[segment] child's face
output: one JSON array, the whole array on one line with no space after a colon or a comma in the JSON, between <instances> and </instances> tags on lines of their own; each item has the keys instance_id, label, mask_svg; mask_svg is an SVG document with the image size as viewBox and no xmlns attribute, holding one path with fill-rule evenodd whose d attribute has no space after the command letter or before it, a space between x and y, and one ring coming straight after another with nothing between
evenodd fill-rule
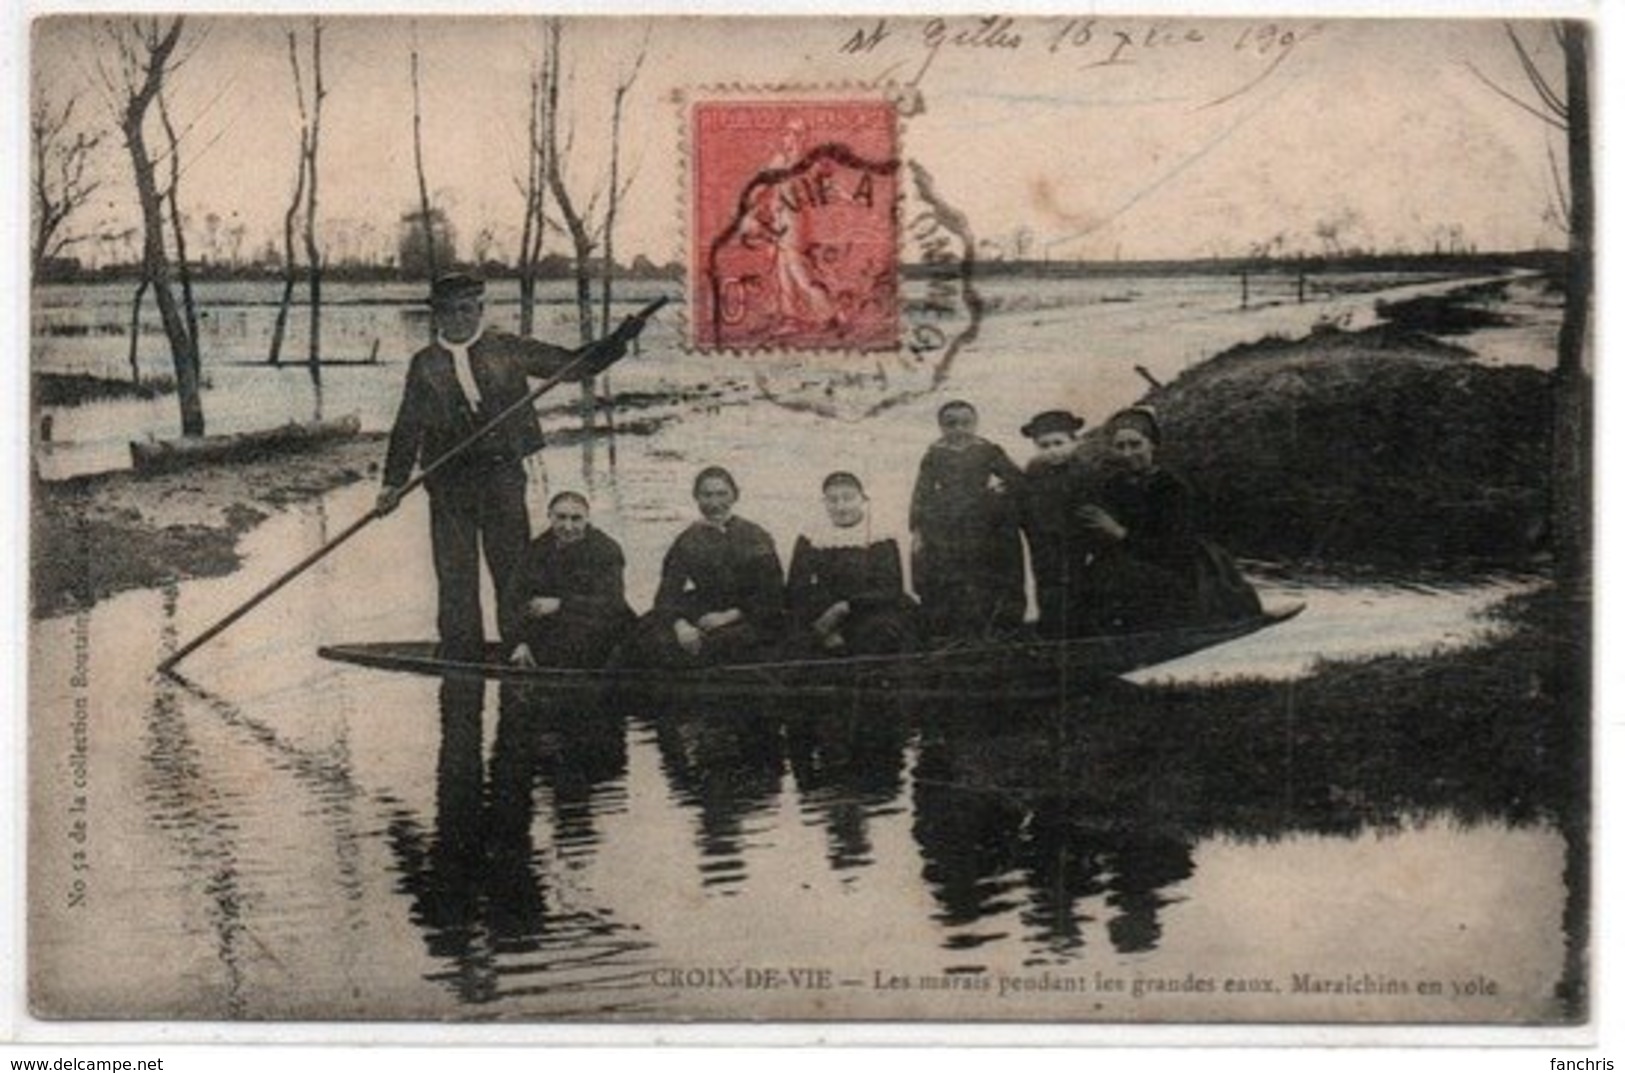
<instances>
[{"instance_id":1,"label":"child's face","mask_svg":"<svg viewBox=\"0 0 1625 1073\"><path fill-rule=\"evenodd\" d=\"M962 441L975 435L978 421L975 411L960 406L948 410L939 416L939 428L944 436L952 441Z\"/></svg>"},{"instance_id":2,"label":"child's face","mask_svg":"<svg viewBox=\"0 0 1625 1073\"><path fill-rule=\"evenodd\" d=\"M1060 461L1070 454L1076 442L1073 434L1058 430L1044 433L1035 438L1035 444L1039 457L1047 460Z\"/></svg>"}]
</instances>

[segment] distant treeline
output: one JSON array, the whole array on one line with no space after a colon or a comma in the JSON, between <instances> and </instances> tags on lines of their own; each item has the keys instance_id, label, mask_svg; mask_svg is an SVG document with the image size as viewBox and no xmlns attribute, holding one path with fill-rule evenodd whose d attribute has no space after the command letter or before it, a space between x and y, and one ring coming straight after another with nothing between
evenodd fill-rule
<instances>
[{"instance_id":1,"label":"distant treeline","mask_svg":"<svg viewBox=\"0 0 1625 1073\"><path fill-rule=\"evenodd\" d=\"M81 283L86 282L136 282L141 277L139 263L118 263L89 268L73 258L59 258L47 263L35 282ZM194 281L283 281L283 268L276 263L193 262L189 265ZM401 270L398 266L351 262L324 264L322 277L327 281L392 283L397 282L425 282L420 274ZM682 278L682 266L674 262L658 265L639 255L630 265L617 265L615 276L620 281L674 281ZM484 263L459 262L446 269L476 273L489 280L517 278L517 269L505 263L492 261ZM543 259L538 268L537 279L545 281L573 281L575 277L573 262L565 256L555 255ZM596 275L601 271L601 263L593 262L590 271Z\"/></svg>"},{"instance_id":2,"label":"distant treeline","mask_svg":"<svg viewBox=\"0 0 1625 1073\"><path fill-rule=\"evenodd\" d=\"M1544 272L1559 272L1566 266L1567 252L1559 250L1416 253L1365 253L1334 256L1288 256L1142 260L995 260L977 261L976 272L982 275L1045 278L1116 277L1162 277L1175 275L1306 274L1380 272L1430 272L1448 274L1478 273L1520 268ZM942 271L939 266L905 265L905 276L918 277Z\"/></svg>"},{"instance_id":3,"label":"distant treeline","mask_svg":"<svg viewBox=\"0 0 1625 1073\"><path fill-rule=\"evenodd\" d=\"M1165 277L1175 275L1303 274L1400 272L1473 273L1519 268L1557 274L1565 268L1567 254L1559 249L1479 252L1360 254L1337 256L1296 256L1142 260L979 260L974 267L977 275L1029 278ZM48 263L36 282L133 282L139 279L140 265L120 263L86 269L74 258L59 258ZM200 262L190 266L195 280L282 280L281 265ZM393 265L338 263L323 268L327 280L358 282L421 282L420 278ZM616 277L621 280L679 281L684 267L676 262L657 264L640 255L629 265L617 266ZM573 262L561 254L543 259L536 278L547 281L574 280ZM459 262L455 269L477 273L489 280L517 278L516 268L493 260L482 264ZM909 278L925 278L942 270L940 265L904 264L902 273Z\"/></svg>"}]
</instances>

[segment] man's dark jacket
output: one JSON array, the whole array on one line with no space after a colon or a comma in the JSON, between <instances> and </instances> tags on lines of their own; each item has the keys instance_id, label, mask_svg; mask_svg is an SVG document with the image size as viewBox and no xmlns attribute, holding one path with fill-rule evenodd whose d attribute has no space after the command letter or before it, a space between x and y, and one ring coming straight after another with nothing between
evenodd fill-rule
<instances>
[{"instance_id":1,"label":"man's dark jacket","mask_svg":"<svg viewBox=\"0 0 1625 1073\"><path fill-rule=\"evenodd\" d=\"M426 467L485 423L524 397L530 389L528 379L552 378L576 356L575 352L543 342L487 329L470 349L470 367L482 397L477 412L469 405L457 380L450 352L437 342L419 351L411 360L406 385L390 438L383 477L384 486L398 488L408 481L416 464ZM465 459L441 469L426 482L431 492L468 473L471 468L516 463L542 447L542 431L533 407L515 414L468 451ZM596 370L584 367L574 379L583 378Z\"/></svg>"}]
</instances>

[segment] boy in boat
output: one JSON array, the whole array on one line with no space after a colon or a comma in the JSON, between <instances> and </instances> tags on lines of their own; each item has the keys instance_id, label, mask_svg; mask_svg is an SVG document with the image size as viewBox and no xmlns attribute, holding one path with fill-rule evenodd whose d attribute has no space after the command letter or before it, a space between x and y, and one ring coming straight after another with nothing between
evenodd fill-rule
<instances>
[{"instance_id":1,"label":"boy in boat","mask_svg":"<svg viewBox=\"0 0 1625 1073\"><path fill-rule=\"evenodd\" d=\"M771 535L761 527L732 513L740 491L730 472L715 466L702 469L694 481L693 496L702 516L680 534L666 554L653 606L640 627L639 650L642 660L661 666L688 666L747 661L768 656L781 638L784 614L784 572Z\"/></svg>"},{"instance_id":2,"label":"boy in boat","mask_svg":"<svg viewBox=\"0 0 1625 1073\"><path fill-rule=\"evenodd\" d=\"M503 637L512 647L510 662L520 666L601 668L637 619L624 598L624 556L618 543L591 524L589 502L581 494L567 490L553 497L548 506L549 527L531 544L513 572L503 600Z\"/></svg>"},{"instance_id":3,"label":"boy in boat","mask_svg":"<svg viewBox=\"0 0 1625 1073\"><path fill-rule=\"evenodd\" d=\"M842 470L826 476L821 487L829 525L798 536L791 559L787 592L796 648L818 655L894 654L914 647L913 602L904 591L901 552L897 539L872 532L867 496L858 477Z\"/></svg>"},{"instance_id":4,"label":"boy in boat","mask_svg":"<svg viewBox=\"0 0 1625 1073\"><path fill-rule=\"evenodd\" d=\"M1077 606L1089 550L1078 511L1085 503L1085 474L1078 452L1078 434L1086 422L1065 409L1039 412L1020 431L1035 443L1036 455L1028 462L1022 506L1022 528L1026 535L1036 590L1039 635L1047 639L1063 639L1078 633L1082 623Z\"/></svg>"},{"instance_id":5,"label":"boy in boat","mask_svg":"<svg viewBox=\"0 0 1625 1073\"><path fill-rule=\"evenodd\" d=\"M415 466L428 467L528 394L527 378L547 379L569 369L571 380L588 379L622 356L625 340L612 335L591 353L591 359L571 368L579 353L542 342L483 328L483 281L456 272L434 280L430 297L436 341L414 355L390 438L376 510L381 515L394 510ZM479 579L481 546L497 594L505 592L513 569L531 538L526 508L524 459L542 446L542 433L534 409L526 406L427 479L434 564L438 586L438 629L443 657L482 659L484 638Z\"/></svg>"},{"instance_id":6,"label":"boy in boat","mask_svg":"<svg viewBox=\"0 0 1625 1073\"><path fill-rule=\"evenodd\" d=\"M978 413L968 402L956 400L944 404L937 413L941 437L929 447L920 465L910 509L915 591L921 600L927 631L933 638L986 639L1019 630L1025 613L1024 568L1017 506L1022 489L1022 474L1002 448L977 435Z\"/></svg>"}]
</instances>

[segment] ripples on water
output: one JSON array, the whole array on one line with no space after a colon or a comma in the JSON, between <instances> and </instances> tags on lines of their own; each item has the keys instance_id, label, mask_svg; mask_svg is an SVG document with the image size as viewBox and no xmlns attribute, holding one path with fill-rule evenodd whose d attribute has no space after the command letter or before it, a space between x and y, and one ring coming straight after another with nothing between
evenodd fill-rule
<instances>
[{"instance_id":1,"label":"ripples on water","mask_svg":"<svg viewBox=\"0 0 1625 1073\"><path fill-rule=\"evenodd\" d=\"M113 599L94 609L92 903L80 916L33 899L33 947L65 1014L235 1018L807 1016L808 996L671 987L669 973L786 964L827 965L851 985L836 995L855 1016L1344 1019L1348 1008L1311 1003L996 1006L976 994L921 1006L868 990L873 970L971 979L1027 970L1128 975L1352 969L1490 973L1515 994L1504 1009L1453 1009L1442 1017L1552 1018L1576 885L1562 767L1540 725L1445 702L1409 727L1376 710L1334 721L1290 687L1321 659L1463 647L1494 630L1477 612L1534 584L1519 578L1482 578L1470 586L1267 579L1266 598L1310 602L1300 620L1140 675L1164 693L1114 685L1058 711L1006 708L991 698L928 702L862 696L845 705L744 703L581 709L494 684L426 681L319 663L309 641L420 635L432 621L433 577L398 565L430 562L421 501L398 511L385 557L353 549L330 560L190 666L207 687L149 679L157 660L330 530L365 509L371 490L357 486L275 519L250 535L242 575ZM614 475L551 448L551 484L592 490L598 520L627 546L632 602L647 604L663 547L688 515L686 479L695 464L727 459L746 488L740 508L787 540L815 508L817 475L862 460L880 519L900 513L913 465L932 432L928 407L900 412L884 435L799 436L804 416L745 406L675 423L637 451L624 448ZM33 631L34 713L67 711L68 622L56 619ZM54 823L66 720L34 719L35 824ZM46 887L63 875L60 830L36 834L36 874ZM1188 692L1188 683L1241 677L1277 680L1231 687L1222 706ZM1073 376L1052 339L1043 369ZM1368 1014L1416 1017L1404 1004Z\"/></svg>"},{"instance_id":2,"label":"ripples on water","mask_svg":"<svg viewBox=\"0 0 1625 1073\"><path fill-rule=\"evenodd\" d=\"M1517 994L1517 1015L1555 1016L1548 997L1564 970L1564 819L1561 772L1538 725L1503 725L1497 747L1416 752L1415 733L1372 710L1362 726L1280 707L1293 694L1260 682L1207 707L1199 694L1110 686L1060 711L1013 708L984 697L933 701L863 696L833 710L826 702L568 706L516 686L409 678L323 664L289 652L279 672L256 653L230 690L113 673L98 678L92 760L98 793L91 845L99 870L91 915L38 929L61 979L88 989L114 952L141 955L95 1011L166 1017L628 1017L796 1015L796 996L672 988L665 972L786 964L828 965L853 982L851 1015L1016 1015L1001 1007L898 1007L866 989L873 969L989 979L1012 972L1151 974L1327 968L1347 962L1350 928L1407 937L1366 943L1361 967L1391 973L1415 962L1488 972ZM1336 1008L1286 1005L1047 1008L1047 1016L1337 1016ZM96 611L96 639L154 615L174 641L177 590L122 596ZM1438 710L1426 739L1482 741L1482 712ZM35 656L45 682L64 648L45 642ZM1305 866L1339 880L1325 889L1306 884Z\"/></svg>"}]
</instances>

